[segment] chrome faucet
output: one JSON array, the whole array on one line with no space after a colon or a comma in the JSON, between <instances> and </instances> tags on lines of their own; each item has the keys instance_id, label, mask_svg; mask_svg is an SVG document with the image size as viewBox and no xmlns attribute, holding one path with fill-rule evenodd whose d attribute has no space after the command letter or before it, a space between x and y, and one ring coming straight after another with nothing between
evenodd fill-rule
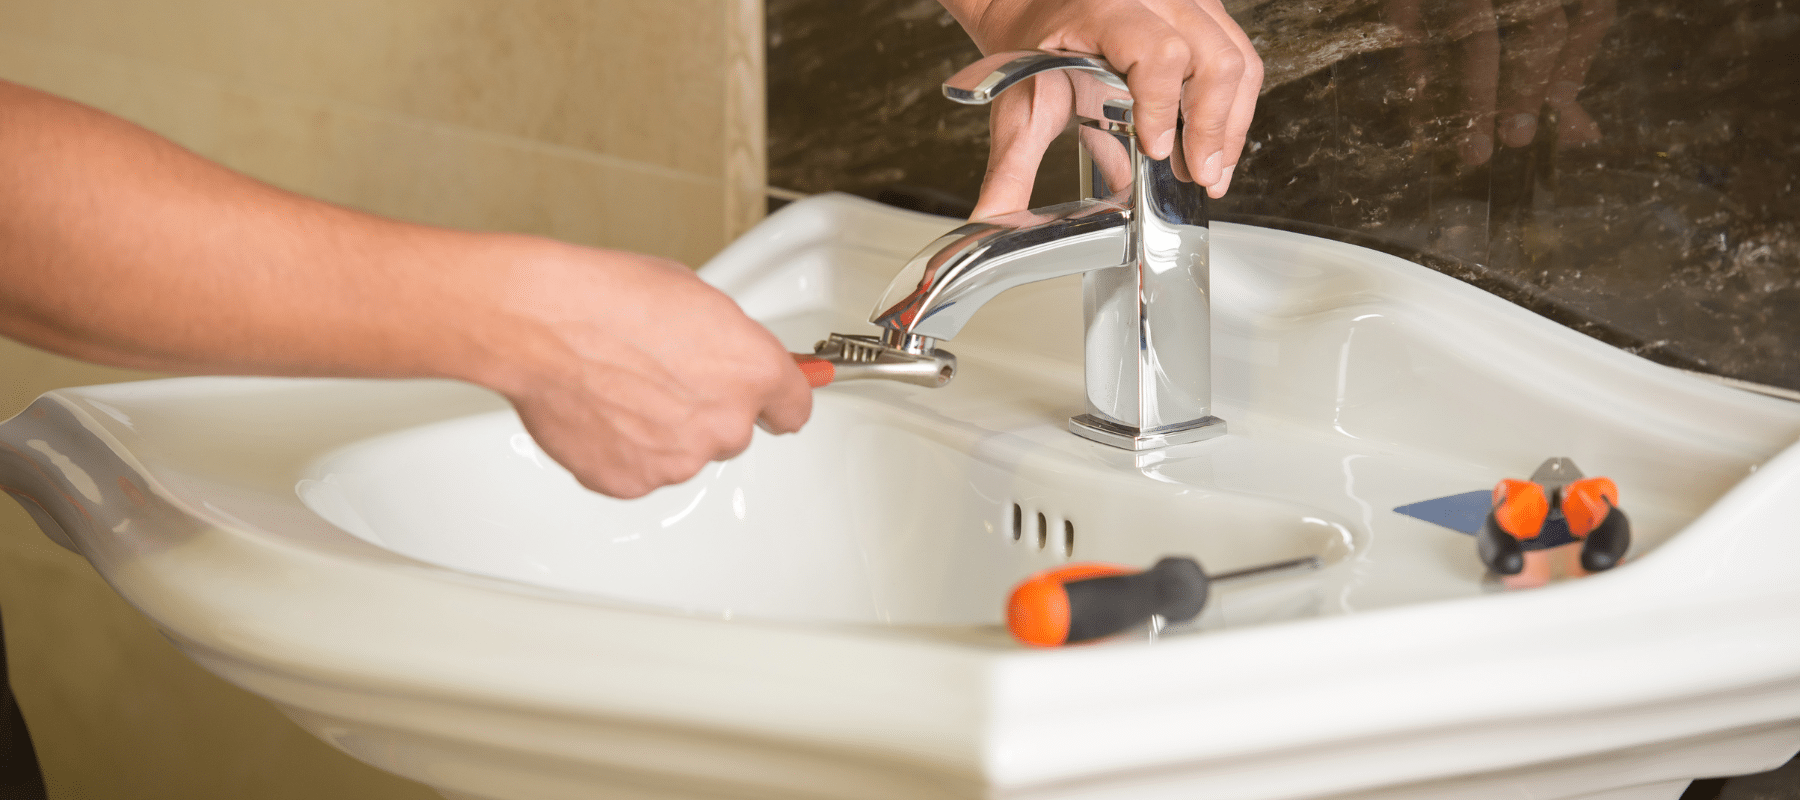
<instances>
[{"instance_id":1,"label":"chrome faucet","mask_svg":"<svg viewBox=\"0 0 1800 800\"><path fill-rule=\"evenodd\" d=\"M1157 161L1143 154L1132 123L1131 100L1123 78L1099 57L1050 51L1020 51L987 57L956 74L943 86L947 98L982 105L1027 78L1054 71L1068 71L1080 127L1082 200L968 223L937 239L914 257L889 286L870 320L883 329L881 343L888 351L920 357L935 353L937 341L952 339L981 306L1005 290L1030 282L1083 273L1086 413L1070 419L1070 431L1088 439L1135 451L1205 440L1225 433L1225 422L1211 413L1208 233L1204 188L1177 178L1186 173L1179 152Z\"/></svg>"},{"instance_id":2,"label":"chrome faucet","mask_svg":"<svg viewBox=\"0 0 1800 800\"><path fill-rule=\"evenodd\" d=\"M888 287L870 319L883 330L880 339L836 336L818 346L820 356L843 361L849 339L858 357L874 365L862 377L890 377L904 370L908 381L942 387L955 375L955 359L936 345L953 338L982 306L1008 288L1047 279L1083 273L1085 339L1086 413L1070 419L1070 431L1091 440L1134 451L1205 440L1225 433L1225 422L1211 413L1208 235L1205 190L1187 180L1179 151L1159 161L1143 154L1132 123L1132 102L1123 77L1098 57L1054 51L1019 51L987 57L956 74L943 86L947 98L982 105L1029 77L1066 70L1079 123L1082 200L968 223L938 238L913 258Z\"/></svg>"}]
</instances>

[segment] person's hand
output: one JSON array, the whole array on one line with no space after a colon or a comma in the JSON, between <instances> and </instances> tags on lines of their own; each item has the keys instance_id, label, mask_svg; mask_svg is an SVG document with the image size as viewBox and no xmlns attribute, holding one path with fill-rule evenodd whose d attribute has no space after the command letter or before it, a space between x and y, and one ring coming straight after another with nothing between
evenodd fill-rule
<instances>
[{"instance_id":1,"label":"person's hand","mask_svg":"<svg viewBox=\"0 0 1800 800\"><path fill-rule=\"evenodd\" d=\"M811 390L791 357L769 332L681 264L645 255L586 248L528 236L460 231L395 221L294 195L226 170L121 119L41 92L0 80L0 262L0 335L70 356L131 368L184 373L395 378L456 378L504 393L544 450L590 489L626 499L690 478L709 461L730 458L747 448L759 418L772 433L795 432L810 417Z\"/></svg>"},{"instance_id":2,"label":"person's hand","mask_svg":"<svg viewBox=\"0 0 1800 800\"><path fill-rule=\"evenodd\" d=\"M811 414L811 390L789 354L767 329L744 315L734 302L678 263L640 254L535 242L501 279L495 306L504 317L493 328L509 332L493 344L501 369L476 379L506 393L539 445L590 489L619 498L633 498L692 477L708 462L731 458L747 448L758 420L771 433L797 432Z\"/></svg>"},{"instance_id":3,"label":"person's hand","mask_svg":"<svg viewBox=\"0 0 1800 800\"><path fill-rule=\"evenodd\" d=\"M1031 49L1054 49L1100 55L1124 74L1134 99L1134 120L1148 155L1160 159L1179 153L1192 177L1215 198L1225 195L1241 155L1263 77L1263 66L1248 38L1217 0L942 0L984 53ZM1051 73L999 96L992 106L993 139L987 173L973 218L978 219L1027 208L1041 155L1069 121L1071 90L1067 77ZM1180 149L1176 143L1177 117L1182 120Z\"/></svg>"}]
</instances>

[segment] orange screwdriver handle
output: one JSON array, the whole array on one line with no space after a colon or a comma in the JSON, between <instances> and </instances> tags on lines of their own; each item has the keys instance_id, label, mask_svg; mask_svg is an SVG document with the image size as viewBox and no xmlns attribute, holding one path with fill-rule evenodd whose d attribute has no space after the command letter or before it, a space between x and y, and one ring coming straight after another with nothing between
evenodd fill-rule
<instances>
[{"instance_id":1,"label":"orange screwdriver handle","mask_svg":"<svg viewBox=\"0 0 1800 800\"><path fill-rule=\"evenodd\" d=\"M1017 586L1009 599L1007 615L1009 629L1020 642L1037 647L1053 647L1101 638L1134 627L1159 614L1176 624L1195 618L1205 604L1210 581L1194 559L1169 556L1145 572L1121 565L1096 563L1073 564L1035 574Z\"/></svg>"}]
</instances>

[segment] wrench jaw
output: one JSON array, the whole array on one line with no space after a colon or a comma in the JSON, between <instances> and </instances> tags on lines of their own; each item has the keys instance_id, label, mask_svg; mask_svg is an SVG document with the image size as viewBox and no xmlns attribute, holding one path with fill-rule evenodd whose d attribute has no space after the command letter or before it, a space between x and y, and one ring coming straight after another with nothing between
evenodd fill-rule
<instances>
[{"instance_id":1,"label":"wrench jaw","mask_svg":"<svg viewBox=\"0 0 1800 800\"><path fill-rule=\"evenodd\" d=\"M886 345L878 337L833 333L815 345L813 356L831 364L835 371L833 381L878 379L896 381L935 388L946 386L955 376L957 365L955 354L930 346L921 347L918 353Z\"/></svg>"}]
</instances>

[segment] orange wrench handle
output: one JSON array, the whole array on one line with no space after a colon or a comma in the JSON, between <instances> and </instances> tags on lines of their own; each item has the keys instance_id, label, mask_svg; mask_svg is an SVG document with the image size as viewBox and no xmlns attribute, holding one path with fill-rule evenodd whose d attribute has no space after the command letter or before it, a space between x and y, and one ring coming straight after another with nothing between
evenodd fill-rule
<instances>
[{"instance_id":1,"label":"orange wrench handle","mask_svg":"<svg viewBox=\"0 0 1800 800\"><path fill-rule=\"evenodd\" d=\"M805 376L810 387L816 389L829 385L835 378L835 366L830 362L812 355L802 354L791 354L796 364Z\"/></svg>"}]
</instances>

